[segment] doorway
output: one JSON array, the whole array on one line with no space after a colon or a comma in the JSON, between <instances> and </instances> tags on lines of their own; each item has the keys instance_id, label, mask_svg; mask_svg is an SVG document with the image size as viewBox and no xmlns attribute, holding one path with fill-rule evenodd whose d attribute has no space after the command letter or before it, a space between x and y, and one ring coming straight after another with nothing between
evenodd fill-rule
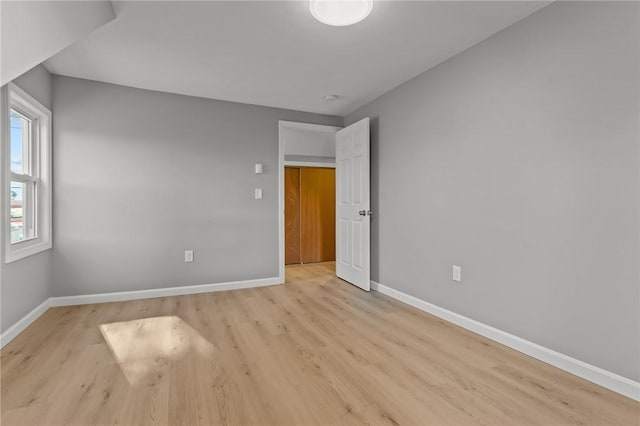
<instances>
[{"instance_id":1,"label":"doorway","mask_svg":"<svg viewBox=\"0 0 640 426\"><path fill-rule=\"evenodd\" d=\"M306 261L331 257L335 259L335 143L336 133L341 127L286 121L279 121L279 277L281 282L285 282L285 263L300 263ZM295 253L285 254L285 235L286 231L285 216L285 173L289 179L301 184L300 175L303 179L306 174L314 175L313 170L328 169L333 176L333 207L323 208L324 215L329 216L328 212L332 209L330 214L333 218L332 229L324 225L325 229L316 231L322 237L322 244L319 248L316 239L311 239L313 248L305 251L314 257L303 257L305 252L302 248L302 238L304 234L302 227L305 223L295 224L290 224L290 229L300 229L300 237L294 234L293 239L299 241L297 259ZM327 179L320 178L315 180L313 177L306 181L312 186L318 185L324 186ZM327 255L328 245L334 250ZM333 242L327 238L328 234L332 234ZM296 178L296 172L288 169L298 169ZM326 223L326 219L322 219L321 223ZM303 192L299 197L305 197ZM300 203L298 209L303 208ZM298 204L303 200L299 199Z\"/></svg>"},{"instance_id":2,"label":"doorway","mask_svg":"<svg viewBox=\"0 0 640 426\"><path fill-rule=\"evenodd\" d=\"M305 167L285 166L285 261L285 265L335 261L335 201L335 169L324 167Z\"/></svg>"},{"instance_id":3,"label":"doorway","mask_svg":"<svg viewBox=\"0 0 640 426\"><path fill-rule=\"evenodd\" d=\"M370 209L370 119L366 117L344 128L304 123L279 121L279 281L285 283L285 167L290 166L299 170L287 172L290 182L298 182L299 193L292 195L293 210L301 211L299 218L290 218L290 237L294 242L290 252L289 262L320 261L325 254L323 247L333 246L335 261L327 262L335 265L335 272L338 277L366 291L370 291L370 221L373 213ZM318 257L305 258L305 250L303 246L303 230L302 207L304 176L306 168L326 168L335 169L333 180L334 197L333 212L333 227L309 223L322 238L318 246L318 241L309 240L314 247L306 251ZM327 237L329 233L333 234L333 245Z\"/></svg>"}]
</instances>

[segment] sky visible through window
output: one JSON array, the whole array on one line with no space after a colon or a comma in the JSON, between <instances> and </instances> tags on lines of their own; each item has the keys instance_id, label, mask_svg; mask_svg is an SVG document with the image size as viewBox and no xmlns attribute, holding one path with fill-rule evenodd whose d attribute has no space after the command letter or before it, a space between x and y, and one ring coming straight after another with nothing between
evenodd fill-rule
<instances>
[{"instance_id":1,"label":"sky visible through window","mask_svg":"<svg viewBox=\"0 0 640 426\"><path fill-rule=\"evenodd\" d=\"M23 166L23 128L26 120L18 114L11 112L10 121L10 149L11 171L20 174L24 173ZM11 182L11 189L10 193L11 201L11 241L15 242L24 240L23 205L24 184L16 182Z\"/></svg>"},{"instance_id":2,"label":"sky visible through window","mask_svg":"<svg viewBox=\"0 0 640 426\"><path fill-rule=\"evenodd\" d=\"M11 144L11 171L18 173L23 173L22 152L22 129L24 118L12 112L10 122L10 128L11 132L10 136Z\"/></svg>"},{"instance_id":3,"label":"sky visible through window","mask_svg":"<svg viewBox=\"0 0 640 426\"><path fill-rule=\"evenodd\" d=\"M24 118L21 117L13 112L11 112L11 171L15 173L24 173L22 162L22 126ZM17 192L16 195L22 201L22 185L18 185L12 182L11 189L11 198L14 199L14 192Z\"/></svg>"}]
</instances>

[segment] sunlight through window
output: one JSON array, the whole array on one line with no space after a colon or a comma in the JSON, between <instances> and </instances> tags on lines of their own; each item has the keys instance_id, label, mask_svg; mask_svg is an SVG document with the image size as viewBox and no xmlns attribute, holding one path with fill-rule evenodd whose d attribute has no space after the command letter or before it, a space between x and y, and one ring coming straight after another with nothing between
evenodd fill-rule
<instances>
[{"instance_id":1,"label":"sunlight through window","mask_svg":"<svg viewBox=\"0 0 640 426\"><path fill-rule=\"evenodd\" d=\"M202 337L198 332L180 318L176 316L163 316L129 321L104 324L99 327L101 331L128 382L132 385L138 384L154 374L161 367L169 361L181 359L188 355L199 355L211 358L214 346Z\"/></svg>"}]
</instances>

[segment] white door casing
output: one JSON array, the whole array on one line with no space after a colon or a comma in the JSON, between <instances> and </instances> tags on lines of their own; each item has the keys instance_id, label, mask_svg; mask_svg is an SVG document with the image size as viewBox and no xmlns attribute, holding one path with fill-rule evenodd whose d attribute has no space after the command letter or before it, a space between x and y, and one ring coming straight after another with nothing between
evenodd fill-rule
<instances>
[{"instance_id":1,"label":"white door casing","mask_svg":"<svg viewBox=\"0 0 640 426\"><path fill-rule=\"evenodd\" d=\"M338 277L368 291L370 290L370 223L371 219L370 202L370 121L368 117L336 132L336 273Z\"/></svg>"}]
</instances>

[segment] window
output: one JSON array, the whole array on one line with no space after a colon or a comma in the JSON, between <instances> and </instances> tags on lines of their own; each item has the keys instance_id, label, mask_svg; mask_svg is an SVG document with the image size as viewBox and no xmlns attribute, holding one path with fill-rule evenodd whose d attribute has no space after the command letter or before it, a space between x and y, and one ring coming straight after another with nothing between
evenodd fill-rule
<instances>
[{"instance_id":1,"label":"window","mask_svg":"<svg viewBox=\"0 0 640 426\"><path fill-rule=\"evenodd\" d=\"M8 198L5 210L5 261L8 263L50 248L51 242L51 112L28 94L13 84L9 84L6 98L8 102L7 113L3 122L8 124L8 129L3 129L3 134L7 135L8 145L2 148L8 151L3 168L5 172Z\"/></svg>"}]
</instances>

